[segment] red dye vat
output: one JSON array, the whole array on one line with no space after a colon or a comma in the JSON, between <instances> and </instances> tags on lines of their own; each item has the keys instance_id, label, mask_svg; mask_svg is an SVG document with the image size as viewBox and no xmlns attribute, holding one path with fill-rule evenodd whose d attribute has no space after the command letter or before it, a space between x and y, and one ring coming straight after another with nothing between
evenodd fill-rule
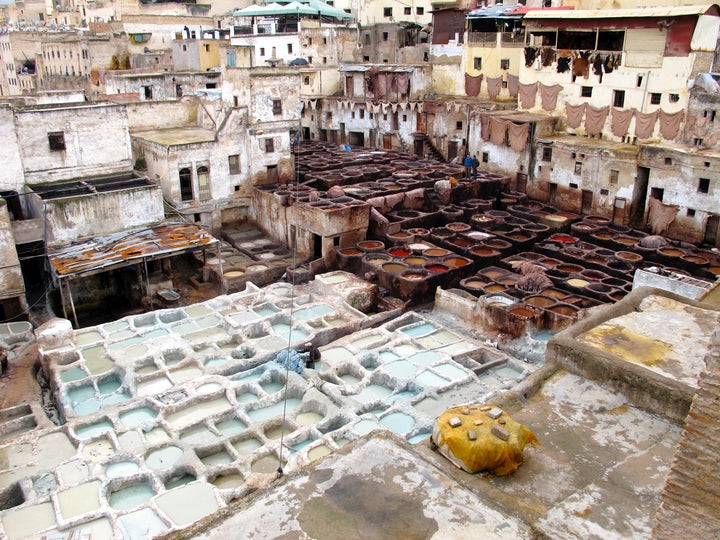
<instances>
[{"instance_id":1,"label":"red dye vat","mask_svg":"<svg viewBox=\"0 0 720 540\"><path fill-rule=\"evenodd\" d=\"M571 236L559 234L558 234L551 236L551 240L564 243L575 243L578 239Z\"/></svg>"},{"instance_id":2,"label":"red dye vat","mask_svg":"<svg viewBox=\"0 0 720 540\"><path fill-rule=\"evenodd\" d=\"M448 271L449 268L447 266L439 264L430 264L423 267L430 272L435 273L440 273Z\"/></svg>"},{"instance_id":3,"label":"red dye vat","mask_svg":"<svg viewBox=\"0 0 720 540\"><path fill-rule=\"evenodd\" d=\"M398 257L405 257L409 255L410 253L411 252L407 249L403 248L392 248L387 251L392 255Z\"/></svg>"}]
</instances>

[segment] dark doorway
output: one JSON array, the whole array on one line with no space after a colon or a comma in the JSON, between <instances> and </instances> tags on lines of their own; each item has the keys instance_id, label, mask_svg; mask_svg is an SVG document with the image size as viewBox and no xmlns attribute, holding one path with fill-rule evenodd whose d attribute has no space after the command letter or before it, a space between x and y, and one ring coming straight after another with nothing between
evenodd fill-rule
<instances>
[{"instance_id":1,"label":"dark doorway","mask_svg":"<svg viewBox=\"0 0 720 540\"><path fill-rule=\"evenodd\" d=\"M527 174L521 173L517 173L517 188L516 188L518 192L525 193L527 188L527 178L528 178Z\"/></svg>"},{"instance_id":2,"label":"dark doorway","mask_svg":"<svg viewBox=\"0 0 720 540\"><path fill-rule=\"evenodd\" d=\"M344 144L346 140L346 130L345 123L341 122L339 125L340 130L339 128L340 133L339 134L340 138L339 143Z\"/></svg>"},{"instance_id":3,"label":"dark doorway","mask_svg":"<svg viewBox=\"0 0 720 540\"><path fill-rule=\"evenodd\" d=\"M419 156L423 156L424 152L424 142L423 140L415 139L413 145L414 143L414 153Z\"/></svg>"},{"instance_id":4,"label":"dark doorway","mask_svg":"<svg viewBox=\"0 0 720 540\"><path fill-rule=\"evenodd\" d=\"M592 213L593 196L593 192L589 190L582 190L581 214L586 215Z\"/></svg>"},{"instance_id":5,"label":"dark doorway","mask_svg":"<svg viewBox=\"0 0 720 540\"><path fill-rule=\"evenodd\" d=\"M448 161L450 161L455 158L458 154L458 143L455 141L448 141L448 153L447 157Z\"/></svg>"},{"instance_id":6,"label":"dark doorway","mask_svg":"<svg viewBox=\"0 0 720 540\"><path fill-rule=\"evenodd\" d=\"M550 183L549 185L548 196L548 200L549 204L553 204L555 200L557 192L557 184L555 183Z\"/></svg>"},{"instance_id":7,"label":"dark doorway","mask_svg":"<svg viewBox=\"0 0 720 540\"><path fill-rule=\"evenodd\" d=\"M313 258L316 259L321 258L323 254L322 251L322 236L315 234L313 234Z\"/></svg>"},{"instance_id":8,"label":"dark doorway","mask_svg":"<svg viewBox=\"0 0 720 540\"><path fill-rule=\"evenodd\" d=\"M277 183L278 181L278 166L276 165L269 165L271 166L267 166L267 182L270 183Z\"/></svg>"},{"instance_id":9,"label":"dark doorway","mask_svg":"<svg viewBox=\"0 0 720 540\"><path fill-rule=\"evenodd\" d=\"M720 223L720 216L716 215L709 215L706 225L704 238L704 242L714 247L717 246L718 240L718 231Z\"/></svg>"},{"instance_id":10,"label":"dark doorway","mask_svg":"<svg viewBox=\"0 0 720 540\"><path fill-rule=\"evenodd\" d=\"M663 201L664 194L664 190L663 188L653 187L650 191L650 197L660 201Z\"/></svg>"},{"instance_id":11,"label":"dark doorway","mask_svg":"<svg viewBox=\"0 0 720 540\"><path fill-rule=\"evenodd\" d=\"M625 220L626 213L627 207L627 203L626 199L622 198L615 198L614 202L612 222L617 225L623 225Z\"/></svg>"},{"instance_id":12,"label":"dark doorway","mask_svg":"<svg viewBox=\"0 0 720 540\"><path fill-rule=\"evenodd\" d=\"M631 226L640 227L644 221L645 208L649 179L650 169L646 167L638 167L634 185L632 199L630 204L629 219Z\"/></svg>"},{"instance_id":13,"label":"dark doorway","mask_svg":"<svg viewBox=\"0 0 720 540\"><path fill-rule=\"evenodd\" d=\"M326 129L320 129L319 132L319 140L322 141L326 141L328 140L327 131Z\"/></svg>"},{"instance_id":14,"label":"dark doorway","mask_svg":"<svg viewBox=\"0 0 720 540\"><path fill-rule=\"evenodd\" d=\"M302 128L303 138L305 140L310 140L310 128L308 127L304 127Z\"/></svg>"},{"instance_id":15,"label":"dark doorway","mask_svg":"<svg viewBox=\"0 0 720 540\"><path fill-rule=\"evenodd\" d=\"M348 142L349 146L362 147L365 145L365 138L363 132L352 131L348 133Z\"/></svg>"}]
</instances>

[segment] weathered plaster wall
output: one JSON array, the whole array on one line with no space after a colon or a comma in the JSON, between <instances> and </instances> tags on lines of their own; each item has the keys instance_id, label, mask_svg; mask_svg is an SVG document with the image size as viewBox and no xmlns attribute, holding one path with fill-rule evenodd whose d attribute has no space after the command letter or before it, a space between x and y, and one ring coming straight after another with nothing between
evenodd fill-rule
<instances>
[{"instance_id":1,"label":"weathered plaster wall","mask_svg":"<svg viewBox=\"0 0 720 540\"><path fill-rule=\"evenodd\" d=\"M80 239L112 233L162 221L164 217L164 209L161 190L158 186L145 187L60 199L45 200L47 223L47 246L56 246L66 244Z\"/></svg>"},{"instance_id":2,"label":"weathered plaster wall","mask_svg":"<svg viewBox=\"0 0 720 540\"><path fill-rule=\"evenodd\" d=\"M0 198L0 257L3 261L0 265L0 299L16 297L24 294L24 284L20 264L17 253L11 224L6 204L4 199Z\"/></svg>"},{"instance_id":3,"label":"weathered plaster wall","mask_svg":"<svg viewBox=\"0 0 720 540\"><path fill-rule=\"evenodd\" d=\"M2 164L0 171L0 190L5 191L21 191L24 184L24 174L23 165L20 158L20 149L16 132L13 111L9 106L0 106L0 161Z\"/></svg>"},{"instance_id":4,"label":"weathered plaster wall","mask_svg":"<svg viewBox=\"0 0 720 540\"><path fill-rule=\"evenodd\" d=\"M199 99L192 97L187 97L179 100L163 101L145 101L126 104L129 131L190 126L196 124L199 106Z\"/></svg>"},{"instance_id":5,"label":"weathered plaster wall","mask_svg":"<svg viewBox=\"0 0 720 540\"><path fill-rule=\"evenodd\" d=\"M650 168L648 187L648 195L653 188L659 188L664 191L662 201L666 204L679 206L678 213L667 234L675 238L691 242L701 242L704 238L708 217L720 213L720 161L720 157L711 153L695 155L680 148L653 146L644 146L641 151L638 164ZM703 193L700 187L700 178L708 180L707 193ZM695 215L688 215L688 210L694 210Z\"/></svg>"},{"instance_id":6,"label":"weathered plaster wall","mask_svg":"<svg viewBox=\"0 0 720 540\"><path fill-rule=\"evenodd\" d=\"M31 108L14 111L21 158L27 183L38 184L89 176L127 171L132 167L132 159L127 115L123 105L94 104L79 106ZM48 139L48 133L60 133L64 134L65 150L51 150Z\"/></svg>"}]
</instances>

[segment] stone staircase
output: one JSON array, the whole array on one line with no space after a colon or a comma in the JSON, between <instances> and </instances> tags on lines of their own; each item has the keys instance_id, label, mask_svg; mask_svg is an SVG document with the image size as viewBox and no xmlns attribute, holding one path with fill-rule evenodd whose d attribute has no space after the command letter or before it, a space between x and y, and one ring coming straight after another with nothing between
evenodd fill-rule
<instances>
[{"instance_id":1,"label":"stone staircase","mask_svg":"<svg viewBox=\"0 0 720 540\"><path fill-rule=\"evenodd\" d=\"M423 145L423 155L428 152L433 159L442 162L446 162L445 158L439 150L435 147L430 139L425 132L417 132L413 134L415 141L422 141Z\"/></svg>"}]
</instances>

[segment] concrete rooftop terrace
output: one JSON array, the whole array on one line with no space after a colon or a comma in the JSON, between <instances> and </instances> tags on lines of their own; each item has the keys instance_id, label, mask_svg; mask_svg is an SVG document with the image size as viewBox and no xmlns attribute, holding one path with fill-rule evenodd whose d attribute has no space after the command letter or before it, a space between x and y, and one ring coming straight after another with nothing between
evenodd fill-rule
<instances>
[{"instance_id":1,"label":"concrete rooftop terrace","mask_svg":"<svg viewBox=\"0 0 720 540\"><path fill-rule=\"evenodd\" d=\"M204 537L338 537L359 538L418 537L521 537L646 538L682 425L658 414L640 409L621 393L539 361L520 362L489 345L478 328L466 328L447 298L432 312L413 312L374 321L342 300L349 290L363 285L350 274L335 271L293 291L282 282L260 290L250 284L245 291L192 306L153 312L77 331L59 321L38 331L38 340L58 406L66 422L62 427L29 429L0 445L0 521L6 538L64 537L72 531L97 538ZM542 445L525 451L526 461L516 474L501 478L463 473L431 449L427 438L436 416L452 405L489 401L495 402L536 433ZM310 338L326 343L318 369L289 373L269 360L290 341L295 347ZM284 475L277 480L275 471L282 460Z\"/></svg>"}]
</instances>

